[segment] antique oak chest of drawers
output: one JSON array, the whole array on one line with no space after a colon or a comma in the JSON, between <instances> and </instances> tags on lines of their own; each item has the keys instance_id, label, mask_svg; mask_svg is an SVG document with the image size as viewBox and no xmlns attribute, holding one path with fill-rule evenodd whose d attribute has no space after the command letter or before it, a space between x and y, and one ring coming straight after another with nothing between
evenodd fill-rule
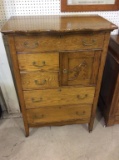
<instances>
[{"instance_id":1,"label":"antique oak chest of drawers","mask_svg":"<svg viewBox=\"0 0 119 160\"><path fill-rule=\"evenodd\" d=\"M101 89L100 94L99 102L99 106L105 119L105 122L106 126L110 126L115 124L119 124L119 35L112 35L110 41L108 49L108 53L107 55L105 67L103 76L102 81Z\"/></svg>"},{"instance_id":2,"label":"antique oak chest of drawers","mask_svg":"<svg viewBox=\"0 0 119 160\"><path fill-rule=\"evenodd\" d=\"M18 94L20 104L23 116L26 134L27 137L29 134L29 127L48 125L58 125L82 123L89 123L89 131L92 131L100 88L102 76L107 50L111 30L116 29L116 26L99 16L94 15L94 16L88 15L90 16L40 16L12 17L3 27L1 32L7 36L10 52Z\"/></svg>"}]
</instances>

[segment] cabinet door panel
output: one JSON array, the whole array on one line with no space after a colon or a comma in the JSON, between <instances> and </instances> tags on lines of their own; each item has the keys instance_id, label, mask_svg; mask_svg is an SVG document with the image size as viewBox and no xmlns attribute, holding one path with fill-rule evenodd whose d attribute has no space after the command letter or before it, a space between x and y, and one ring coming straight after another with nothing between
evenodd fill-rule
<instances>
[{"instance_id":1,"label":"cabinet door panel","mask_svg":"<svg viewBox=\"0 0 119 160\"><path fill-rule=\"evenodd\" d=\"M86 51L74 52L70 52L60 53L60 60L61 80L61 85L95 85L97 80L98 69L100 64L100 59L101 51L96 51L92 50L94 51Z\"/></svg>"}]
</instances>

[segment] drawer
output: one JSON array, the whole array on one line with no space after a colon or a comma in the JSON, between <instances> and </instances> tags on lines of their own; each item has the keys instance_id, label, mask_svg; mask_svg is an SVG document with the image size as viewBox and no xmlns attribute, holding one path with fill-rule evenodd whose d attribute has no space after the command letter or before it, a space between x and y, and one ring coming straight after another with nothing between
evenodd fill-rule
<instances>
[{"instance_id":1,"label":"drawer","mask_svg":"<svg viewBox=\"0 0 119 160\"><path fill-rule=\"evenodd\" d=\"M59 79L58 81L59 77L58 79L59 73L57 72L43 72L37 71L35 72L30 72L22 73L21 76L22 86L23 90L36 89L41 89L54 88L59 87Z\"/></svg>"},{"instance_id":2,"label":"drawer","mask_svg":"<svg viewBox=\"0 0 119 160\"><path fill-rule=\"evenodd\" d=\"M95 89L94 87L84 87L80 88L76 87L62 87L64 88L54 89L40 90L24 91L24 96L26 107L27 108L35 108L49 106L65 105L76 104L92 104L93 102L94 95Z\"/></svg>"},{"instance_id":3,"label":"drawer","mask_svg":"<svg viewBox=\"0 0 119 160\"><path fill-rule=\"evenodd\" d=\"M64 106L58 107L57 105L54 109L54 107L49 107L33 109L28 109L26 112L27 116L28 124L33 125L42 124L40 125L58 123L62 124L64 121L66 125L67 124L71 122L77 123L76 122L78 121L80 123L88 123L90 119L91 110L91 106L86 105L82 106L79 107L79 105L76 105L72 106Z\"/></svg>"},{"instance_id":4,"label":"drawer","mask_svg":"<svg viewBox=\"0 0 119 160\"><path fill-rule=\"evenodd\" d=\"M101 49L103 48L104 34L100 34L100 33L98 34L68 34L61 37L61 49L64 50L74 50L89 49Z\"/></svg>"},{"instance_id":5,"label":"drawer","mask_svg":"<svg viewBox=\"0 0 119 160\"><path fill-rule=\"evenodd\" d=\"M55 35L49 36L51 35L41 35L37 36L15 36L15 41L16 51L19 52L38 52L51 51L55 51L59 50L60 42L60 36Z\"/></svg>"},{"instance_id":6,"label":"drawer","mask_svg":"<svg viewBox=\"0 0 119 160\"><path fill-rule=\"evenodd\" d=\"M35 71L33 70L37 71L35 70L46 71L59 71L59 53L40 53L42 54L38 53L40 54L20 54L16 55L18 56L18 59L19 69L23 71Z\"/></svg>"}]
</instances>

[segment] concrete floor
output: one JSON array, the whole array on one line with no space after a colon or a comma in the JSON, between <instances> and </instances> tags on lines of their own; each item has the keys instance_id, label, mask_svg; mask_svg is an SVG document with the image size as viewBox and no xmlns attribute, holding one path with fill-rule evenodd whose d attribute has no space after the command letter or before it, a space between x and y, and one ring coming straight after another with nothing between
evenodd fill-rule
<instances>
[{"instance_id":1,"label":"concrete floor","mask_svg":"<svg viewBox=\"0 0 119 160\"><path fill-rule=\"evenodd\" d=\"M21 118L13 118L0 120L0 160L119 160L119 125L116 125L112 127L107 127L105 128L103 127L104 123L103 119L99 115L95 121L94 129L92 133L87 132L87 125L70 125L58 127L48 127L34 128L30 130L30 136L27 138L25 138L22 120Z\"/></svg>"}]
</instances>

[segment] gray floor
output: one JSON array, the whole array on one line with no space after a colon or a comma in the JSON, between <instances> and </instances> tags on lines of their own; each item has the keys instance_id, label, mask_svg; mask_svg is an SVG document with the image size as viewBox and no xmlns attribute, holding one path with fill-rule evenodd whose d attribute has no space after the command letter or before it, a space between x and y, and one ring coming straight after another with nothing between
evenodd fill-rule
<instances>
[{"instance_id":1,"label":"gray floor","mask_svg":"<svg viewBox=\"0 0 119 160\"><path fill-rule=\"evenodd\" d=\"M94 129L92 133L87 132L87 125L70 125L58 127L48 127L34 128L30 130L30 136L27 138L25 138L24 133L22 119L20 118L13 118L0 120L0 160L119 160L119 125L116 125L112 127L107 127L105 128L103 127L104 123L103 119L98 116L95 121Z\"/></svg>"}]
</instances>

